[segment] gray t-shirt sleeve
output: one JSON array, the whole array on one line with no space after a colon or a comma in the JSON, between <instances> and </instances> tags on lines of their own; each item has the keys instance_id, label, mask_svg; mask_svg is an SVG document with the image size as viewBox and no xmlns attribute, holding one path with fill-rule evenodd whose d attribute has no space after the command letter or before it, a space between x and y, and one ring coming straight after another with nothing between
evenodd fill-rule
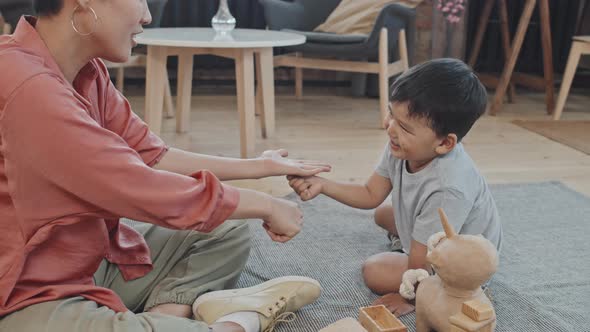
<instances>
[{"instance_id":1,"label":"gray t-shirt sleeve","mask_svg":"<svg viewBox=\"0 0 590 332\"><path fill-rule=\"evenodd\" d=\"M438 211L438 208L442 208L447 216L450 223L458 234L459 233L473 207L473 202L469 200L459 191L447 188L444 188L431 194L424 203L415 221L412 233L412 238L418 242L426 245L429 237L434 234L443 230Z\"/></svg>"},{"instance_id":2,"label":"gray t-shirt sleeve","mask_svg":"<svg viewBox=\"0 0 590 332\"><path fill-rule=\"evenodd\" d=\"M389 143L387 143L381 157L380 161L377 165L375 169L375 172L381 176L385 177L386 178L391 178L390 171L393 164L392 156L389 147Z\"/></svg>"}]
</instances>

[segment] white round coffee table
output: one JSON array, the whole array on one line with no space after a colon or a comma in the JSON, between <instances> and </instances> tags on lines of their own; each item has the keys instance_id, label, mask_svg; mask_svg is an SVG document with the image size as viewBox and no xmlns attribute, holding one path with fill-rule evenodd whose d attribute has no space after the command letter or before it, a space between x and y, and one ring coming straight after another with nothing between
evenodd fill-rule
<instances>
[{"instance_id":1,"label":"white round coffee table","mask_svg":"<svg viewBox=\"0 0 590 332\"><path fill-rule=\"evenodd\" d=\"M257 96L263 137L273 136L275 127L275 116L273 58L272 48L277 47L301 44L305 42L305 37L297 34L266 30L236 29L228 34L216 34L212 28L156 28L146 30L135 38L137 42L148 46L146 73L146 90L145 121L154 133L159 134L161 129L164 91L166 76L166 61L168 56L178 56L177 132L185 132L190 124L189 120L193 70L193 55L210 54L235 59L238 113L240 121L240 130L241 158L254 156L255 138L255 107L254 86L255 82L254 67L255 58L258 78Z\"/></svg>"}]
</instances>

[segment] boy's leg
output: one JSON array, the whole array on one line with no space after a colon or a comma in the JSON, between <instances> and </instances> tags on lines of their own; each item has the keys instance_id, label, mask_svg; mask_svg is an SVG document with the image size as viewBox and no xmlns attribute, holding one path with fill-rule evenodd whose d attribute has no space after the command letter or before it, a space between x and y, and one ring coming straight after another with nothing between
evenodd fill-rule
<instances>
[{"instance_id":1,"label":"boy's leg","mask_svg":"<svg viewBox=\"0 0 590 332\"><path fill-rule=\"evenodd\" d=\"M408 257L405 253L391 252L386 252L371 256L364 262L362 270L364 280L367 287L377 294L381 295L393 292L398 292L402 280L402 276L408 267Z\"/></svg>"},{"instance_id":2,"label":"boy's leg","mask_svg":"<svg viewBox=\"0 0 590 332\"><path fill-rule=\"evenodd\" d=\"M403 252L403 247L399 238L397 230L395 224L394 211L391 203L383 203L375 210L374 219L376 224L380 227L388 231L388 237L391 242L390 248L392 252Z\"/></svg>"},{"instance_id":3,"label":"boy's leg","mask_svg":"<svg viewBox=\"0 0 590 332\"><path fill-rule=\"evenodd\" d=\"M150 248L154 269L144 277L129 281L123 279L116 265L103 261L95 276L95 282L99 285L112 289L120 296L127 307L134 312L142 312L163 304L171 304L184 305L190 314L190 307L198 296L208 291L225 289L233 287L245 265L249 254L250 245L248 225L243 221L227 221L210 233L172 230L149 224L129 221L125 221L142 234Z\"/></svg>"},{"instance_id":4,"label":"boy's leg","mask_svg":"<svg viewBox=\"0 0 590 332\"><path fill-rule=\"evenodd\" d=\"M398 292L401 283L403 272L407 271L408 261L408 256L403 252L395 224L394 214L394 210L390 202L385 202L378 207L375 211L374 219L376 224L380 227L388 231L388 236L392 242L392 252L387 252L374 255L370 257L364 262L362 270L365 283L374 293L382 295L393 292Z\"/></svg>"},{"instance_id":5,"label":"boy's leg","mask_svg":"<svg viewBox=\"0 0 590 332\"><path fill-rule=\"evenodd\" d=\"M376 208L374 216L375 223L380 227L386 230L391 234L398 236L397 230L395 225L394 212L393 208L391 203L384 203Z\"/></svg>"},{"instance_id":6,"label":"boy's leg","mask_svg":"<svg viewBox=\"0 0 590 332\"><path fill-rule=\"evenodd\" d=\"M53 332L74 331L97 332L166 332L170 331L181 332L209 332L209 328L205 323L193 320L166 315L151 313L135 314L129 311L122 313L117 313L107 307L101 306L94 302L87 300L82 297L74 297L61 300L41 303L29 306L0 319L0 331L38 331Z\"/></svg>"}]
</instances>

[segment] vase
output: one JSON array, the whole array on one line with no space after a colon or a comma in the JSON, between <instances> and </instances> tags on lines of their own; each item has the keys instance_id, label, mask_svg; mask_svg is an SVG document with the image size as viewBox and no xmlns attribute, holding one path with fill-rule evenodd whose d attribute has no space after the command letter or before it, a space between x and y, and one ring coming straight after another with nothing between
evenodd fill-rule
<instances>
[{"instance_id":1,"label":"vase","mask_svg":"<svg viewBox=\"0 0 590 332\"><path fill-rule=\"evenodd\" d=\"M211 23L214 30L219 33L226 33L231 31L235 28L236 22L235 18L231 14L229 10L227 0L219 0L219 7L216 15L212 18Z\"/></svg>"}]
</instances>

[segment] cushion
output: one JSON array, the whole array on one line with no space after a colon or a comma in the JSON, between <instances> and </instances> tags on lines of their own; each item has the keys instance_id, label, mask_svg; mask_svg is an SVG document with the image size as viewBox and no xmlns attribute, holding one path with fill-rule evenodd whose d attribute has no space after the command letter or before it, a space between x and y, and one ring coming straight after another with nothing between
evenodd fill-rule
<instances>
[{"instance_id":1,"label":"cushion","mask_svg":"<svg viewBox=\"0 0 590 332\"><path fill-rule=\"evenodd\" d=\"M322 32L327 32L339 34L363 34L368 35L372 30L377 17L382 9L387 5L393 3L397 3L414 8L424 0L342 0L339 4L328 17L325 22L316 27L313 31Z\"/></svg>"},{"instance_id":2,"label":"cushion","mask_svg":"<svg viewBox=\"0 0 590 332\"><path fill-rule=\"evenodd\" d=\"M306 43L343 44L364 43L367 39L367 35L363 34L344 34L346 35L332 33L318 32L313 32L303 31L288 29L282 29L281 31L300 34L306 36Z\"/></svg>"}]
</instances>

